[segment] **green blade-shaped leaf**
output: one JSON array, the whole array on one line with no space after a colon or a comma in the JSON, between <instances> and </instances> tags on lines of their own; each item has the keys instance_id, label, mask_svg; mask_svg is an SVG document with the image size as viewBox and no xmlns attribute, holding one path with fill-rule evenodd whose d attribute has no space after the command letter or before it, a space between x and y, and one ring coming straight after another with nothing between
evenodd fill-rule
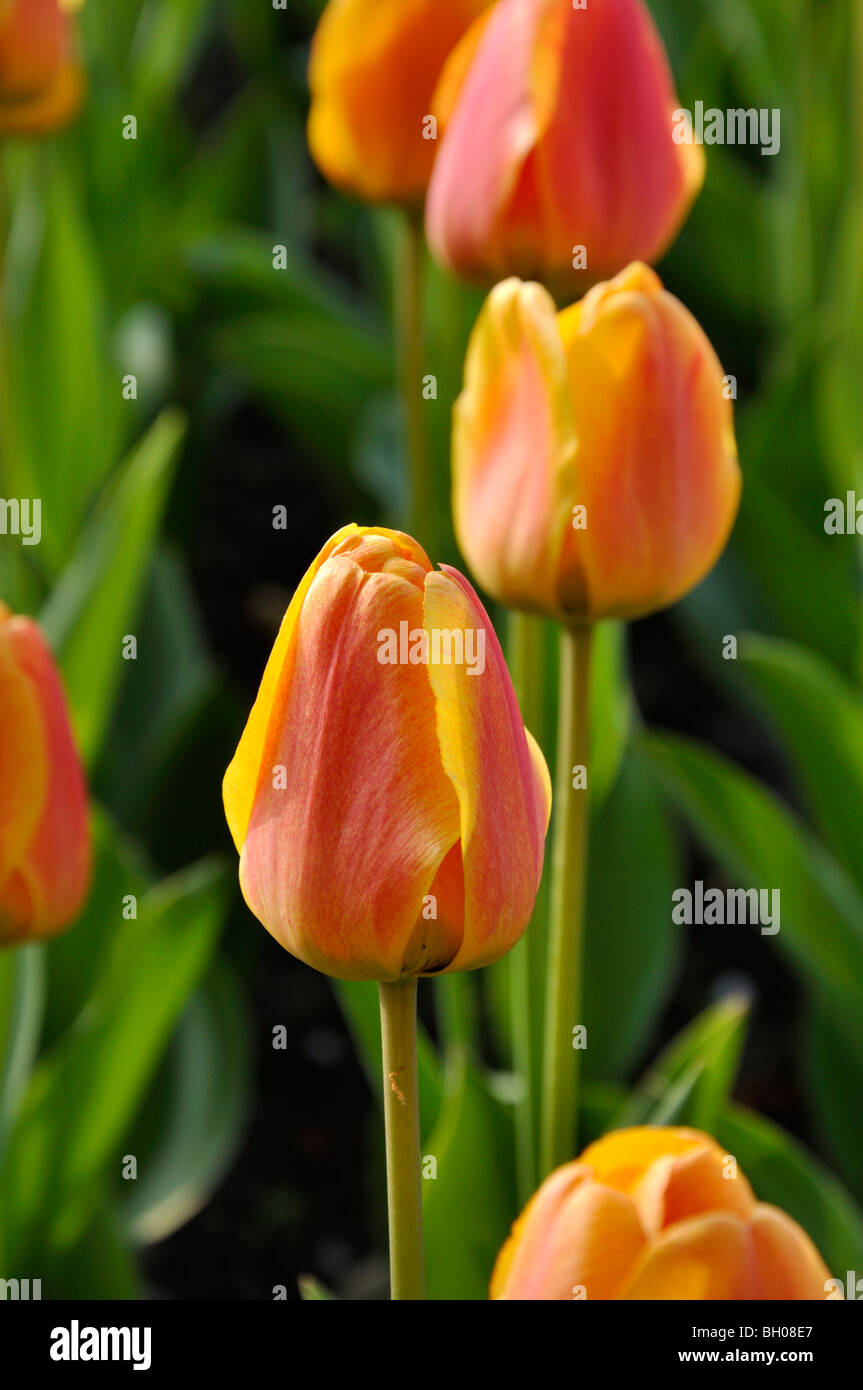
<instances>
[{"instance_id":1,"label":"green blade-shaped leaf","mask_svg":"<svg viewBox=\"0 0 863 1390\"><path fill-rule=\"evenodd\" d=\"M124 668L123 638L135 634L134 622L167 497L184 428L182 417L176 412L166 412L159 417L118 474L91 523L85 528L74 556L63 573L40 618L47 635L60 660L81 751L88 763L95 758L109 717L114 696Z\"/></svg>"},{"instance_id":2,"label":"green blade-shaped leaf","mask_svg":"<svg viewBox=\"0 0 863 1390\"><path fill-rule=\"evenodd\" d=\"M789 753L817 823L832 851L863 887L863 820L860 813L863 802L863 697L839 670L815 653L792 643L761 637L748 636L740 642L740 658Z\"/></svg>"},{"instance_id":3,"label":"green blade-shaped leaf","mask_svg":"<svg viewBox=\"0 0 863 1390\"><path fill-rule=\"evenodd\" d=\"M816 988L831 1005L847 1036L863 1046L863 904L852 881L812 836L776 798L747 773L692 741L673 737L645 736L640 743L657 776L706 844L736 881L736 886L781 891L781 926L773 940L799 974L806 989Z\"/></svg>"},{"instance_id":4,"label":"green blade-shaped leaf","mask_svg":"<svg viewBox=\"0 0 863 1390\"><path fill-rule=\"evenodd\" d=\"M453 1057L448 1073L441 1115L433 1134L423 1143L424 1175L423 1185L427 1290L430 1300L486 1300L493 1263L517 1213L512 1110L498 1099L462 1055ZM436 1176L425 1176L431 1169L430 1159L434 1160Z\"/></svg>"},{"instance_id":5,"label":"green blade-shaped leaf","mask_svg":"<svg viewBox=\"0 0 863 1390\"><path fill-rule=\"evenodd\" d=\"M728 996L706 1010L666 1048L617 1117L616 1127L641 1124L687 1124L713 1133L720 1112L731 1094L740 1061L750 1004L747 997L736 994Z\"/></svg>"},{"instance_id":6,"label":"green blade-shaped leaf","mask_svg":"<svg viewBox=\"0 0 863 1390\"><path fill-rule=\"evenodd\" d=\"M152 1101L127 1142L138 1161L138 1179L129 1185L122 1211L124 1228L133 1240L146 1243L164 1239L202 1209L224 1175L237 1150L249 1107L249 1023L239 981L225 963L216 963L190 1002L180 1022L170 1053L163 1064Z\"/></svg>"},{"instance_id":7,"label":"green blade-shaped leaf","mask_svg":"<svg viewBox=\"0 0 863 1390\"><path fill-rule=\"evenodd\" d=\"M228 902L228 886L223 867L209 860L170 878L138 903L138 919L127 921L113 943L110 964L93 993L85 1017L47 1053L35 1070L0 1169L0 1220L12 1251L21 1254L36 1245L59 1248L79 1238L100 1198L100 1182L107 1171L119 1175L123 1156L122 1143L186 1000L206 969Z\"/></svg>"}]
</instances>

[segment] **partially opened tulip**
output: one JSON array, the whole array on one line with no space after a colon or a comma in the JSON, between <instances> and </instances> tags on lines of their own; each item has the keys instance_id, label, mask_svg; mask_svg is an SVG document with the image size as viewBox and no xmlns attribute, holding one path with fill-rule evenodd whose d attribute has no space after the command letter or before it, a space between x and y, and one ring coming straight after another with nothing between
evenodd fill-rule
<instances>
[{"instance_id":1,"label":"partially opened tulip","mask_svg":"<svg viewBox=\"0 0 863 1390\"><path fill-rule=\"evenodd\" d=\"M0 945L13 945L54 935L77 918L88 887L91 857L85 780L71 732L64 694L54 661L38 626L28 618L13 615L0 603Z\"/></svg>"},{"instance_id":2,"label":"partially opened tulip","mask_svg":"<svg viewBox=\"0 0 863 1390\"><path fill-rule=\"evenodd\" d=\"M81 7L77 0L0 0L0 133L25 135L46 133L66 125L78 112L84 93L83 69L78 54L73 12Z\"/></svg>"},{"instance_id":3,"label":"partially opened tulip","mask_svg":"<svg viewBox=\"0 0 863 1390\"><path fill-rule=\"evenodd\" d=\"M437 147L435 127L429 121L433 93L446 57L489 0L329 0L313 40L309 70L311 97L308 136L312 155L325 177L338 187L370 201L418 204L423 200Z\"/></svg>"},{"instance_id":4,"label":"partially opened tulip","mask_svg":"<svg viewBox=\"0 0 863 1390\"><path fill-rule=\"evenodd\" d=\"M500 602L517 609L556 617L562 622L556 844L552 867L542 1171L545 1175L574 1152L578 1052L571 1047L572 1028L580 1023L580 959L585 896L591 630L596 619L640 617L679 600L703 578L718 559L735 520L741 489L729 385L710 342L694 318L644 263L634 263L612 281L594 286L582 300L559 314L549 293L537 283L504 280L489 295L469 343L463 391L454 409L453 498L455 528L462 551L479 583ZM577 769L586 769L581 784L572 780Z\"/></svg>"},{"instance_id":5,"label":"partially opened tulip","mask_svg":"<svg viewBox=\"0 0 863 1390\"><path fill-rule=\"evenodd\" d=\"M502 653L486 614L468 581L447 566L436 572L417 542L399 532L347 526L328 541L304 577L284 619L249 720L224 781L225 814L240 857L240 883L248 906L280 944L303 961L340 979L380 981L390 1188L391 1252L394 1297L421 1297L422 1277L415 1033L416 977L475 968L498 959L518 940L528 923L540 878L550 803L549 779L542 756L523 726Z\"/></svg>"},{"instance_id":6,"label":"partially opened tulip","mask_svg":"<svg viewBox=\"0 0 863 1390\"><path fill-rule=\"evenodd\" d=\"M511 279L497 286L487 300L469 343L463 392L456 405L453 441L453 499L456 530L462 551L479 581L495 598L509 605L554 615L566 622L639 617L679 600L707 574L722 552L736 516L741 488L730 395L720 362L698 322L645 265L635 263L610 282L595 286L580 302L558 314L550 295L539 285Z\"/></svg>"},{"instance_id":7,"label":"partially opened tulip","mask_svg":"<svg viewBox=\"0 0 863 1390\"><path fill-rule=\"evenodd\" d=\"M498 1257L490 1285L493 1300L825 1300L834 1281L813 1243L797 1223L776 1207L758 1202L735 1160L706 1135L689 1129L643 1127L612 1132L586 1149L579 1159L556 1170L532 1198Z\"/></svg>"},{"instance_id":8,"label":"partially opened tulip","mask_svg":"<svg viewBox=\"0 0 863 1390\"><path fill-rule=\"evenodd\" d=\"M427 234L432 250L445 265L468 277L493 280L512 273L556 281L578 270L583 284L614 274L633 259L656 260L672 241L704 179L704 158L701 146L675 142L673 115L678 105L664 48L643 0L592 0L578 8L569 0L503 0L476 22L446 65L433 106L445 129L430 185L427 208Z\"/></svg>"}]
</instances>

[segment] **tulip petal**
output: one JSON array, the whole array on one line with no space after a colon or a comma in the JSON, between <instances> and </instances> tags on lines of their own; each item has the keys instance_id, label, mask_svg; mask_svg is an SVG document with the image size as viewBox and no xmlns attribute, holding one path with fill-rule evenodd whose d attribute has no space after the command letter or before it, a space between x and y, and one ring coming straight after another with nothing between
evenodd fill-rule
<instances>
[{"instance_id":1,"label":"tulip petal","mask_svg":"<svg viewBox=\"0 0 863 1390\"><path fill-rule=\"evenodd\" d=\"M490 1298L501 1300L570 1301L574 1299L605 1300L617 1298L631 1268L645 1247L646 1240L635 1207L627 1197L590 1181L589 1171L580 1163L569 1164L558 1170L545 1182L513 1227L512 1234L499 1255L492 1278Z\"/></svg>"},{"instance_id":2,"label":"tulip petal","mask_svg":"<svg viewBox=\"0 0 863 1390\"><path fill-rule=\"evenodd\" d=\"M414 201L423 195L437 150L437 141L424 137L423 121L431 113L434 88L447 55L488 0L452 0L442 7L438 0L332 0L322 15L313 43L308 75L312 98L308 130L309 145L320 168L331 181L372 200Z\"/></svg>"},{"instance_id":3,"label":"tulip petal","mask_svg":"<svg viewBox=\"0 0 863 1390\"><path fill-rule=\"evenodd\" d=\"M750 1229L755 1261L756 1297L765 1300L787 1300L824 1301L829 1291L830 1273L815 1246L800 1226L779 1209L765 1204L757 1204L751 1220Z\"/></svg>"},{"instance_id":4,"label":"tulip petal","mask_svg":"<svg viewBox=\"0 0 863 1390\"><path fill-rule=\"evenodd\" d=\"M561 30L560 6L553 0L540 0L526 5L522 0L505 0L495 6L480 36L476 52L448 124L429 187L426 227L429 244L440 260L466 274L506 273L512 260L496 229L499 219L518 182L523 165L541 134L558 83L554 70L554 44L542 41L549 26ZM471 179L471 197L464 197L464 182L468 172ZM444 85L447 90L452 79L445 76ZM463 61L456 52L452 61Z\"/></svg>"},{"instance_id":5,"label":"tulip petal","mask_svg":"<svg viewBox=\"0 0 863 1390\"><path fill-rule=\"evenodd\" d=\"M465 384L454 411L453 454L453 502L456 531L462 551L481 585L510 605L556 609L560 556L577 492L573 464L575 437L569 403L565 360L553 299L543 287L511 279L497 286L488 297L472 334L465 366Z\"/></svg>"},{"instance_id":6,"label":"tulip petal","mask_svg":"<svg viewBox=\"0 0 863 1390\"><path fill-rule=\"evenodd\" d=\"M442 767L435 731L434 702L424 664L381 664L380 633L423 629L423 589L385 566L370 574L347 553L331 554L328 562L318 565L272 658L285 662L282 673L268 671L254 712L251 764L260 756L247 832L241 850L241 883L248 905L281 944L308 963L342 979L397 979L405 968L405 950L436 872L459 836L458 802ZM426 968L436 968L450 960L458 946L459 929L440 919L424 923ZM362 533L356 530L346 544L362 545ZM244 812L248 787L241 791Z\"/></svg>"},{"instance_id":7,"label":"tulip petal","mask_svg":"<svg viewBox=\"0 0 863 1390\"><path fill-rule=\"evenodd\" d=\"M31 683L17 665L9 635L9 624L0 613L0 786L0 889L15 865L23 856L37 825L44 802L47 779L46 757L40 712Z\"/></svg>"},{"instance_id":8,"label":"tulip petal","mask_svg":"<svg viewBox=\"0 0 863 1390\"><path fill-rule=\"evenodd\" d=\"M444 566L442 572L428 574L425 586L424 624L432 642L434 633L464 634L465 652L472 636L474 659L483 651L482 664L431 662L427 671L435 699L437 732L443 766L458 797L466 895L463 942L449 969L474 968L497 958L520 937L530 917L542 869L544 841L550 810L550 784L537 748L529 745L501 649L485 610L468 582L456 571Z\"/></svg>"},{"instance_id":9,"label":"tulip petal","mask_svg":"<svg viewBox=\"0 0 863 1390\"><path fill-rule=\"evenodd\" d=\"M740 481L731 404L723 391L723 371L705 334L683 305L662 289L658 276L638 263L561 314L559 324L567 362L571 407L578 439L574 468L579 492L571 500L586 507L587 528L565 536L561 573L576 571L575 589L565 600L575 613L630 618L673 602L694 587L714 565L727 540L739 505Z\"/></svg>"},{"instance_id":10,"label":"tulip petal","mask_svg":"<svg viewBox=\"0 0 863 1390\"><path fill-rule=\"evenodd\" d=\"M27 618L13 617L4 625L3 634L19 670L27 679L40 718L46 774L40 817L22 858L16 865L15 897L28 903L27 935L34 937L49 936L74 919L84 900L90 876L90 849L86 784L69 723L66 700L54 661L38 626Z\"/></svg>"},{"instance_id":11,"label":"tulip petal","mask_svg":"<svg viewBox=\"0 0 863 1390\"><path fill-rule=\"evenodd\" d=\"M560 37L559 65L563 74L552 114L536 152L537 201L542 211L545 244L557 248L560 264L567 265L573 244L585 246L592 280L614 272L631 260L656 261L666 248L704 180L705 154L698 144L674 144L672 115L677 103L667 57L651 16L642 0L605 0L569 15Z\"/></svg>"},{"instance_id":12,"label":"tulip petal","mask_svg":"<svg viewBox=\"0 0 863 1390\"><path fill-rule=\"evenodd\" d=\"M699 1150L709 1143L708 1137L695 1130L657 1126L640 1126L611 1131L592 1144L583 1152L580 1161L592 1170L596 1180L621 1191L631 1192L636 1189L649 1165L670 1156L674 1157Z\"/></svg>"},{"instance_id":13,"label":"tulip petal","mask_svg":"<svg viewBox=\"0 0 863 1390\"><path fill-rule=\"evenodd\" d=\"M626 1301L643 1300L681 1301L692 1300L750 1300L756 1296L753 1274L751 1243L746 1225L734 1214L719 1212L691 1218L663 1231L646 1250L635 1266L621 1297Z\"/></svg>"},{"instance_id":14,"label":"tulip petal","mask_svg":"<svg viewBox=\"0 0 863 1390\"><path fill-rule=\"evenodd\" d=\"M333 550L347 539L360 535L360 528L352 523L336 532L327 542L303 577L286 612L265 669L256 699L234 756L223 778L223 801L228 825L237 851L242 851L260 778L273 760L267 744L273 742L271 732L282 716L292 670L297 621L307 592L317 572Z\"/></svg>"},{"instance_id":15,"label":"tulip petal","mask_svg":"<svg viewBox=\"0 0 863 1390\"><path fill-rule=\"evenodd\" d=\"M664 1157L652 1163L632 1193L646 1229L652 1233L693 1216L712 1210L725 1210L747 1219L755 1205L750 1185L734 1162L706 1137L704 1146L673 1157Z\"/></svg>"}]
</instances>

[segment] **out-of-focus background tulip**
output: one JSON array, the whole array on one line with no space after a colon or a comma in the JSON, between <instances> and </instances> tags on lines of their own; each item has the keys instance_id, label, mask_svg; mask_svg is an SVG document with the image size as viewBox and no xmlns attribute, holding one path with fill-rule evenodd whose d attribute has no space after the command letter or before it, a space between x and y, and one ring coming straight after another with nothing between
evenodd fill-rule
<instances>
[{"instance_id":1,"label":"out-of-focus background tulip","mask_svg":"<svg viewBox=\"0 0 863 1390\"><path fill-rule=\"evenodd\" d=\"M44 1294L269 1299L307 1272L343 1297L380 1297L386 1287L374 987L330 984L270 941L243 906L219 790L290 595L325 539L346 522L399 525L405 513L404 434L390 326L399 214L348 198L322 179L307 150L309 45L323 6L295 0L282 9L241 0L90 0L74 14L85 84L79 115L54 133L0 139L5 240L0 497L42 500L40 544L0 533L0 600L39 620L60 667L92 797L95 871L80 921L50 943L0 952L0 1277L42 1277ZM862 170L852 133L860 127L862 33L859 0L650 0L682 105L779 111L782 148L708 146L705 185L658 273L699 322L736 385L735 420L745 488L732 540L717 569L675 608L631 627L601 626L593 692L596 722L585 989L588 1035L578 1150L612 1126L661 1122L702 1128L737 1158L760 1200L780 1206L810 1235L834 1276L863 1272L863 863L859 811L863 790L859 537L824 532L825 503L863 486ZM493 1262L522 1203L513 1173L508 964L503 961L455 992L420 984L423 1149L438 1173L425 1181L430 1294L485 1299ZM429 555L461 567L449 511L449 417L482 295L428 264L426 363L437 393L422 404L432 443L435 503L418 538ZM671 894L694 885L781 890L781 930L675 925ZM550 706L556 679L551 634L546 665Z\"/></svg>"}]
</instances>

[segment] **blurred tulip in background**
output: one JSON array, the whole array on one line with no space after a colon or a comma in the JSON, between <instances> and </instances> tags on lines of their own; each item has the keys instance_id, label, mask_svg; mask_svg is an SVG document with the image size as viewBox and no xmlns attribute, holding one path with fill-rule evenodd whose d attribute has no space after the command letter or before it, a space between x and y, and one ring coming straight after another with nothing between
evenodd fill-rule
<instances>
[{"instance_id":1,"label":"blurred tulip in background","mask_svg":"<svg viewBox=\"0 0 863 1390\"><path fill-rule=\"evenodd\" d=\"M88 886L91 859L85 780L70 727L64 694L54 661L39 627L27 617L14 616L0 603L0 765L4 771L0 784L0 946L51 936L76 919Z\"/></svg>"},{"instance_id":2,"label":"blurred tulip in background","mask_svg":"<svg viewBox=\"0 0 863 1390\"><path fill-rule=\"evenodd\" d=\"M309 70L312 101L309 120L309 144L317 165L334 185L371 201L419 203L424 196L437 148L434 126L426 122L432 114L432 96L445 59L472 21L487 7L487 0L350 0L331 0L323 15L313 41Z\"/></svg>"},{"instance_id":3,"label":"blurred tulip in background","mask_svg":"<svg viewBox=\"0 0 863 1390\"><path fill-rule=\"evenodd\" d=\"M445 129L429 192L427 231L432 250L444 264L466 277L492 280L511 274L557 280L579 268L581 286L615 273L633 259L656 260L672 241L704 179L704 155L699 145L674 143L672 115L678 104L664 48L643 0L596 0L576 10L569 0L504 0L474 24L445 69L433 106Z\"/></svg>"},{"instance_id":4,"label":"blurred tulip in background","mask_svg":"<svg viewBox=\"0 0 863 1390\"><path fill-rule=\"evenodd\" d=\"M757 1202L745 1177L711 1137L689 1129L644 1127L614 1131L587 1148L579 1160L559 1168L547 1179L519 1218L496 1263L490 1296L497 1299L528 1300L824 1300L831 1282L827 1267L805 1232L778 1208Z\"/></svg>"},{"instance_id":5,"label":"blurred tulip in background","mask_svg":"<svg viewBox=\"0 0 863 1390\"><path fill-rule=\"evenodd\" d=\"M75 116L82 102L84 90L83 69L78 55L73 12L81 7L77 0L0 0L0 134L41 134L64 126Z\"/></svg>"}]
</instances>

